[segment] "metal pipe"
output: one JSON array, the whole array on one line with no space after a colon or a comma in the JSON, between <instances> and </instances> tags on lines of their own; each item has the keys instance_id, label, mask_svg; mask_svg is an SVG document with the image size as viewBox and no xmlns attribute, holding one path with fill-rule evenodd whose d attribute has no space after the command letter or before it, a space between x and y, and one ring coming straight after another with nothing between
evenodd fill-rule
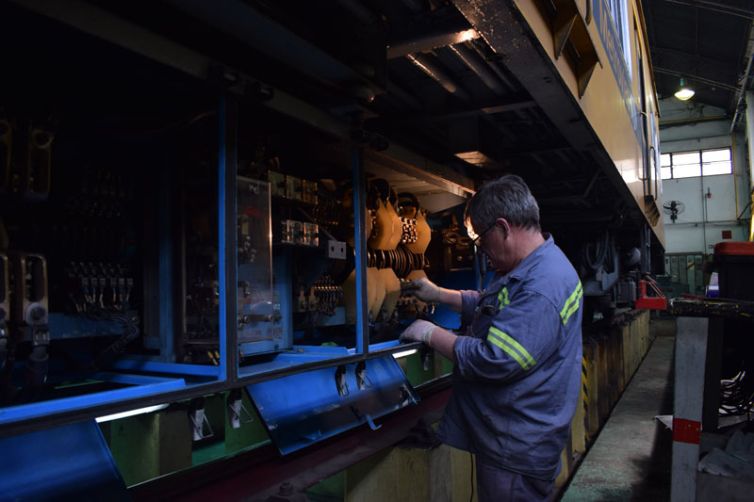
<instances>
[{"instance_id":1,"label":"metal pipe","mask_svg":"<svg viewBox=\"0 0 754 502\"><path fill-rule=\"evenodd\" d=\"M470 96L465 90L431 60L426 56L418 54L410 54L405 57L427 75L438 83L447 91L465 100L469 100Z\"/></svg>"},{"instance_id":2,"label":"metal pipe","mask_svg":"<svg viewBox=\"0 0 754 502\"><path fill-rule=\"evenodd\" d=\"M483 61L479 59L473 51L463 44L452 45L448 48L481 79L485 85L498 95L506 93L502 85L496 78L489 66Z\"/></svg>"}]
</instances>

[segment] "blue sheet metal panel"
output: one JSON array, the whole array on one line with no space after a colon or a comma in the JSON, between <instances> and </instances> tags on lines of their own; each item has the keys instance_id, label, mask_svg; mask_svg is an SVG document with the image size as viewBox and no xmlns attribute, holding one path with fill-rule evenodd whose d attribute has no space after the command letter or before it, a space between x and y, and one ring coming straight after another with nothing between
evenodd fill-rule
<instances>
[{"instance_id":1,"label":"blue sheet metal panel","mask_svg":"<svg viewBox=\"0 0 754 502\"><path fill-rule=\"evenodd\" d=\"M276 354L272 360L265 362L258 362L252 365L244 366L239 369L239 374L241 378L249 376L256 375L285 368L290 368L302 364L339 358L350 356L353 352L344 347L297 346L295 346L292 352L283 352Z\"/></svg>"},{"instance_id":2,"label":"blue sheet metal panel","mask_svg":"<svg viewBox=\"0 0 754 502\"><path fill-rule=\"evenodd\" d=\"M14 436L0 438L0 501L32 500L37 501L56 500L106 500L111 501L130 500L126 488L96 421L92 420Z\"/></svg>"},{"instance_id":3,"label":"blue sheet metal panel","mask_svg":"<svg viewBox=\"0 0 754 502\"><path fill-rule=\"evenodd\" d=\"M101 392L78 396L39 402L29 404L0 408L0 425L12 423L57 413L85 409L105 404L110 404L128 400L151 396L162 393L166 393L187 388L186 382L181 378L175 378L158 383L154 383ZM0 476L4 475L0 471Z\"/></svg>"},{"instance_id":4,"label":"blue sheet metal panel","mask_svg":"<svg viewBox=\"0 0 754 502\"><path fill-rule=\"evenodd\" d=\"M287 454L366 423L376 429L373 420L418 401L417 396L400 367L392 356L388 355L358 363L295 374L247 386L248 391L272 439L282 454ZM336 384L336 376L344 371L345 384L340 393ZM357 376L358 365L364 365L366 370L361 384Z\"/></svg>"},{"instance_id":5,"label":"blue sheet metal panel","mask_svg":"<svg viewBox=\"0 0 754 502\"><path fill-rule=\"evenodd\" d=\"M119 359L113 364L113 368L119 370L172 374L196 377L218 377L222 380L224 376L221 368L217 366L177 363L170 363L153 360L147 357L134 355Z\"/></svg>"},{"instance_id":6,"label":"blue sheet metal panel","mask_svg":"<svg viewBox=\"0 0 754 502\"><path fill-rule=\"evenodd\" d=\"M106 372L99 372L91 375L91 379L119 384L128 385L145 385L165 383L171 383L175 381L175 378L133 374Z\"/></svg>"}]
</instances>

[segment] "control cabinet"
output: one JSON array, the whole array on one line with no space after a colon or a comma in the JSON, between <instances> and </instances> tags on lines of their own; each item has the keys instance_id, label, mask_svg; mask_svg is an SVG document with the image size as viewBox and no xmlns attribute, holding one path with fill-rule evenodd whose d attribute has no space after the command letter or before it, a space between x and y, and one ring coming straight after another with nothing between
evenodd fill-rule
<instances>
[{"instance_id":1,"label":"control cabinet","mask_svg":"<svg viewBox=\"0 0 754 502\"><path fill-rule=\"evenodd\" d=\"M13 52L5 63L11 70L0 84L0 428L42 428L47 420L76 420L149 405L187 402L197 438L203 439L202 397L246 387L256 405L295 382L308 381L323 393L311 398L321 406L339 406L357 425L417 400L391 354L403 351L397 336L417 317L432 317L436 309L402 293L406 282L428 276L437 282L475 287L473 246L460 228L465 200L472 191L395 161L379 139L366 137L358 127L340 137L265 103L242 76L213 72L201 81L104 42L63 23L14 7L2 6L0 38L7 43L22 41L23 51ZM277 409L274 416L261 415L268 425L290 420L288 409ZM281 432L281 442L306 446ZM305 409L305 422L318 422ZM349 409L370 410L354 415Z\"/></svg>"}]
</instances>

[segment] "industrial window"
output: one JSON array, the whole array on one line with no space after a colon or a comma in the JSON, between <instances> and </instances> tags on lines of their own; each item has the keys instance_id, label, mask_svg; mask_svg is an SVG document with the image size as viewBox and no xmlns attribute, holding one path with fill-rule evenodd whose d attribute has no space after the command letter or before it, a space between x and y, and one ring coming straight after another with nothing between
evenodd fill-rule
<instances>
[{"instance_id":1,"label":"industrial window","mask_svg":"<svg viewBox=\"0 0 754 502\"><path fill-rule=\"evenodd\" d=\"M628 71L628 75L632 75L631 62L631 45L629 42L630 31L629 14L629 8L627 0L608 0L608 5L615 27L619 40L620 45Z\"/></svg>"},{"instance_id":2,"label":"industrial window","mask_svg":"<svg viewBox=\"0 0 754 502\"><path fill-rule=\"evenodd\" d=\"M679 152L661 155L661 175L662 179L674 179L716 175L732 173L731 148L723 148L686 152Z\"/></svg>"},{"instance_id":3,"label":"industrial window","mask_svg":"<svg viewBox=\"0 0 754 502\"><path fill-rule=\"evenodd\" d=\"M725 149L707 150L702 152L702 170L704 176L723 174L732 174L731 149L729 148L723 148Z\"/></svg>"}]
</instances>

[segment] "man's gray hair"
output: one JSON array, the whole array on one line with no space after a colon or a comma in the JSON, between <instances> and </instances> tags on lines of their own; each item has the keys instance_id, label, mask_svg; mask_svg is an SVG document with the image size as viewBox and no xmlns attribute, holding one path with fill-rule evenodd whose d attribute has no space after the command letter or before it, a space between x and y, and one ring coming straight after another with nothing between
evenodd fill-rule
<instances>
[{"instance_id":1,"label":"man's gray hair","mask_svg":"<svg viewBox=\"0 0 754 502\"><path fill-rule=\"evenodd\" d=\"M485 183L469 202L466 207L465 218L470 220L476 232L480 232L492 225L497 218L505 218L511 226L536 230L540 229L538 204L523 179L516 175L505 175L497 179Z\"/></svg>"}]
</instances>

